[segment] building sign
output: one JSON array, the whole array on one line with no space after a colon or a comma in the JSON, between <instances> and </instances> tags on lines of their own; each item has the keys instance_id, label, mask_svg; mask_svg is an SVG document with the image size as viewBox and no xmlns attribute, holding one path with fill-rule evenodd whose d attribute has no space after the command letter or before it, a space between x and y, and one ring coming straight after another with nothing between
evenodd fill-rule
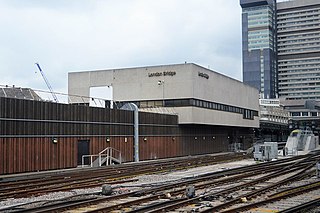
<instances>
[{"instance_id":1,"label":"building sign","mask_svg":"<svg viewBox=\"0 0 320 213\"><path fill-rule=\"evenodd\" d=\"M160 72L148 73L148 77L152 77L167 76L172 76L176 75L176 72L174 71L162 71L164 72Z\"/></svg>"},{"instance_id":2,"label":"building sign","mask_svg":"<svg viewBox=\"0 0 320 213\"><path fill-rule=\"evenodd\" d=\"M205 73L198 72L198 76L208 79L209 79L209 75Z\"/></svg>"}]
</instances>

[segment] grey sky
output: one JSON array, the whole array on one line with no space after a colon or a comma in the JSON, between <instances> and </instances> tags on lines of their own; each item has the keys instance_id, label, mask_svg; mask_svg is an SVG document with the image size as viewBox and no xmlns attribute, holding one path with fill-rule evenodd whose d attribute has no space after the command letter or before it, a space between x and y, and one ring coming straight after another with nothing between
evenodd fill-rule
<instances>
[{"instance_id":1,"label":"grey sky","mask_svg":"<svg viewBox=\"0 0 320 213\"><path fill-rule=\"evenodd\" d=\"M242 80L241 49L241 9L237 0L112 0L0 0L0 65L1 85L13 85L48 90L38 71L34 63L39 62L54 90L60 92L67 93L67 72L75 71L118 68L190 62L196 63L237 79Z\"/></svg>"}]
</instances>

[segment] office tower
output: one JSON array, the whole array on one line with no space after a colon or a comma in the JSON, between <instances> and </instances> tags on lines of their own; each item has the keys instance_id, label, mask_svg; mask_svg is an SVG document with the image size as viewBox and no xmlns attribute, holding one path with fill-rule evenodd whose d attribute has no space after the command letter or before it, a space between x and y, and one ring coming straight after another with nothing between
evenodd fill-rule
<instances>
[{"instance_id":1,"label":"office tower","mask_svg":"<svg viewBox=\"0 0 320 213\"><path fill-rule=\"evenodd\" d=\"M296 1L279 2L277 5L277 16L278 56L279 82L279 96L286 98L287 100L306 99L320 99L320 0L294 0Z\"/></svg>"},{"instance_id":2,"label":"office tower","mask_svg":"<svg viewBox=\"0 0 320 213\"><path fill-rule=\"evenodd\" d=\"M242 8L242 37L243 59L243 82L257 88L260 92L262 98L275 98L278 91L277 68L276 55L277 51L276 42L276 0L240 0L240 4Z\"/></svg>"},{"instance_id":3,"label":"office tower","mask_svg":"<svg viewBox=\"0 0 320 213\"><path fill-rule=\"evenodd\" d=\"M242 8L242 29L243 63L243 82L259 89L264 98L269 98L276 97L278 93L280 98L284 98L288 100L307 99L313 99L320 100L320 0L299 0L279 1L277 4L275 0L240 0L240 4Z\"/></svg>"}]
</instances>

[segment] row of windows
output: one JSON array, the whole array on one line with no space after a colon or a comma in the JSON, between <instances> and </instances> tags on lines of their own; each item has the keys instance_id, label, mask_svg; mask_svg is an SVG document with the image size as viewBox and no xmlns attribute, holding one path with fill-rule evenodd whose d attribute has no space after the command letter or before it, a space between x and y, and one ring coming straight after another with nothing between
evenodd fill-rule
<instances>
[{"instance_id":1,"label":"row of windows","mask_svg":"<svg viewBox=\"0 0 320 213\"><path fill-rule=\"evenodd\" d=\"M290 40L299 38L312 37L319 37L320 35L320 33L306 33L302 34L287 36L279 36L278 38L279 42L281 40L290 39Z\"/></svg>"},{"instance_id":2,"label":"row of windows","mask_svg":"<svg viewBox=\"0 0 320 213\"><path fill-rule=\"evenodd\" d=\"M320 78L306 78L302 79L300 78L298 79L294 79L282 80L279 82L296 82L311 81L319 81L320 79Z\"/></svg>"},{"instance_id":3,"label":"row of windows","mask_svg":"<svg viewBox=\"0 0 320 213\"><path fill-rule=\"evenodd\" d=\"M285 84L283 83L287 83L281 80L280 79L279 83L281 87L287 87L291 86L289 87L304 86L315 86L320 85L320 83L316 82L312 83L306 83L292 84Z\"/></svg>"},{"instance_id":4,"label":"row of windows","mask_svg":"<svg viewBox=\"0 0 320 213\"><path fill-rule=\"evenodd\" d=\"M281 75L278 77L283 78L289 78L287 77L292 78L303 77L316 76L320 76L320 73L310 73L308 74L299 74L285 75Z\"/></svg>"},{"instance_id":5,"label":"row of windows","mask_svg":"<svg viewBox=\"0 0 320 213\"><path fill-rule=\"evenodd\" d=\"M254 31L249 31L248 33L249 37L251 35L258 35L265 34L269 34L269 30L256 30Z\"/></svg>"},{"instance_id":6,"label":"row of windows","mask_svg":"<svg viewBox=\"0 0 320 213\"><path fill-rule=\"evenodd\" d=\"M303 28L301 29L306 28L312 28L319 27L320 25L318 24L311 24L309 25L294 26L290 27L282 27L278 28L278 31L293 30L297 30Z\"/></svg>"},{"instance_id":7,"label":"row of windows","mask_svg":"<svg viewBox=\"0 0 320 213\"><path fill-rule=\"evenodd\" d=\"M250 50L259 49L267 49L268 48L272 50L274 49L272 45L270 44L262 44L260 45L249 45L249 52Z\"/></svg>"},{"instance_id":8,"label":"row of windows","mask_svg":"<svg viewBox=\"0 0 320 213\"><path fill-rule=\"evenodd\" d=\"M280 95L287 96L302 96L306 95L306 96L310 95L314 95L312 96L317 95L319 96L320 94L320 92L302 92L298 93L284 93ZM281 94L281 91L280 92Z\"/></svg>"},{"instance_id":9,"label":"row of windows","mask_svg":"<svg viewBox=\"0 0 320 213\"><path fill-rule=\"evenodd\" d=\"M292 40L280 42L277 43L280 45L284 44L299 43L304 42L319 41L320 39L320 38L316 38L312 37L314 38L310 38L302 39Z\"/></svg>"},{"instance_id":10,"label":"row of windows","mask_svg":"<svg viewBox=\"0 0 320 213\"><path fill-rule=\"evenodd\" d=\"M259 36L255 35L251 35L253 36L248 35L248 39L251 40L256 40L267 39L269 37L273 37L267 34L262 34L264 35L257 35Z\"/></svg>"},{"instance_id":11,"label":"row of windows","mask_svg":"<svg viewBox=\"0 0 320 213\"><path fill-rule=\"evenodd\" d=\"M320 65L320 63L315 63L311 64L303 64L297 65L283 66L279 66L279 68L284 68L282 69L291 68L297 68L312 67L319 67Z\"/></svg>"},{"instance_id":12,"label":"row of windows","mask_svg":"<svg viewBox=\"0 0 320 213\"><path fill-rule=\"evenodd\" d=\"M279 17L293 16L298 15L313 14L318 14L320 11L320 10L316 10L318 9L314 10L310 10L301 12L297 12L282 14L278 13L277 17L281 18Z\"/></svg>"},{"instance_id":13,"label":"row of windows","mask_svg":"<svg viewBox=\"0 0 320 213\"><path fill-rule=\"evenodd\" d=\"M281 50L277 51L280 53L296 52L307 51L311 51L320 50L320 48L318 47L314 47L310 48L305 48L295 49Z\"/></svg>"},{"instance_id":14,"label":"row of windows","mask_svg":"<svg viewBox=\"0 0 320 213\"><path fill-rule=\"evenodd\" d=\"M249 14L247 15L250 16L260 16L273 15L272 9L273 8L264 6L259 8L258 7L254 7L248 8L243 9L243 13Z\"/></svg>"},{"instance_id":15,"label":"row of windows","mask_svg":"<svg viewBox=\"0 0 320 213\"><path fill-rule=\"evenodd\" d=\"M317 99L320 97L286 97L287 100L308 100L313 99Z\"/></svg>"},{"instance_id":16,"label":"row of windows","mask_svg":"<svg viewBox=\"0 0 320 213\"><path fill-rule=\"evenodd\" d=\"M273 20L265 20L263 21L257 21L249 22L248 25L249 30L251 28L265 26L271 26L269 27L276 26L273 24L275 23L271 21Z\"/></svg>"},{"instance_id":17,"label":"row of windows","mask_svg":"<svg viewBox=\"0 0 320 213\"><path fill-rule=\"evenodd\" d=\"M278 17L277 22L284 22L294 20L298 20L310 18L318 18L320 15L318 14L312 14L314 15L309 15L299 16L287 18L279 18Z\"/></svg>"},{"instance_id":18,"label":"row of windows","mask_svg":"<svg viewBox=\"0 0 320 213\"><path fill-rule=\"evenodd\" d=\"M209 109L222 111L234 113L243 114L243 118L246 119L254 119L254 116L258 116L258 111L255 111L238 107L212 102L196 99L174 99L170 100L167 100L137 101L132 102L135 103L139 108L143 108L162 107L160 106L169 107L181 107L192 106ZM127 102L122 102L123 105Z\"/></svg>"},{"instance_id":19,"label":"row of windows","mask_svg":"<svg viewBox=\"0 0 320 213\"><path fill-rule=\"evenodd\" d=\"M272 8L268 6L258 6L256 7L251 7L245 8L243 9L243 13L247 13L251 15L260 15L267 14L268 12L270 13Z\"/></svg>"},{"instance_id":20,"label":"row of windows","mask_svg":"<svg viewBox=\"0 0 320 213\"><path fill-rule=\"evenodd\" d=\"M288 92L297 91L301 91L316 90L320 90L320 87L315 88L315 87L311 88L302 88L288 89L281 89L281 92Z\"/></svg>"},{"instance_id":21,"label":"row of windows","mask_svg":"<svg viewBox=\"0 0 320 213\"><path fill-rule=\"evenodd\" d=\"M292 112L290 113L292 117L293 116L297 117L304 116L309 116L307 117L314 116L318 116L318 113L316 112Z\"/></svg>"},{"instance_id":22,"label":"row of windows","mask_svg":"<svg viewBox=\"0 0 320 213\"><path fill-rule=\"evenodd\" d=\"M260 99L260 104L275 104L280 105L280 101L279 100L275 100L267 99L268 100L264 99Z\"/></svg>"},{"instance_id":23,"label":"row of windows","mask_svg":"<svg viewBox=\"0 0 320 213\"><path fill-rule=\"evenodd\" d=\"M278 46L279 53L296 53L300 52L298 53L309 51L318 51L320 50L320 46L317 45L319 44L314 44L316 45L301 45L301 47L296 47L298 46L294 45Z\"/></svg>"},{"instance_id":24,"label":"row of windows","mask_svg":"<svg viewBox=\"0 0 320 213\"><path fill-rule=\"evenodd\" d=\"M316 22L316 23L320 21L319 19L309 19L311 20L296 21L281 23L277 25L278 27L282 26L293 25L297 25L301 24L305 25L307 23L312 23Z\"/></svg>"},{"instance_id":25,"label":"row of windows","mask_svg":"<svg viewBox=\"0 0 320 213\"><path fill-rule=\"evenodd\" d=\"M299 60L285 61L279 62L280 65L285 64L291 64L300 63L304 63L319 62L320 60L320 58L315 58L317 59L309 59L303 60Z\"/></svg>"},{"instance_id":26,"label":"row of windows","mask_svg":"<svg viewBox=\"0 0 320 213\"><path fill-rule=\"evenodd\" d=\"M255 16L250 16L252 15L248 16L248 22L250 22L258 20L268 20L268 18L272 19L272 15L267 16L269 15Z\"/></svg>"},{"instance_id":27,"label":"row of windows","mask_svg":"<svg viewBox=\"0 0 320 213\"><path fill-rule=\"evenodd\" d=\"M316 71L320 71L320 68L306 69L301 69L293 70L281 71L280 67L279 70L280 72L278 73L288 73L303 72L309 72Z\"/></svg>"},{"instance_id":28,"label":"row of windows","mask_svg":"<svg viewBox=\"0 0 320 213\"><path fill-rule=\"evenodd\" d=\"M279 50L281 48L296 48L303 47L312 46L316 46L320 45L320 42L316 42L312 43L308 43L300 44L296 44L280 45L278 46Z\"/></svg>"},{"instance_id":29,"label":"row of windows","mask_svg":"<svg viewBox=\"0 0 320 213\"><path fill-rule=\"evenodd\" d=\"M267 38L267 39L256 40L252 41L250 39L249 43L248 41L249 45L252 44L269 44L269 42L272 43L272 40Z\"/></svg>"},{"instance_id":30,"label":"row of windows","mask_svg":"<svg viewBox=\"0 0 320 213\"><path fill-rule=\"evenodd\" d=\"M307 75L310 74L317 73L319 72L316 72L320 70L320 67L315 65L308 66L298 65L296 66L279 66L279 70L282 70L278 73L280 74L281 73L286 74L290 73L295 73L302 72ZM290 74L292 75L294 74Z\"/></svg>"}]
</instances>

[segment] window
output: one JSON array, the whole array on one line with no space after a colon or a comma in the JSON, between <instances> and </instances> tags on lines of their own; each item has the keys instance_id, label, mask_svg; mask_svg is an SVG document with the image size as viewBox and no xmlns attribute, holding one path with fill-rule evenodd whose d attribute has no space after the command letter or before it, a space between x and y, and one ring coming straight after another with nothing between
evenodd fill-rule
<instances>
[{"instance_id":1,"label":"window","mask_svg":"<svg viewBox=\"0 0 320 213\"><path fill-rule=\"evenodd\" d=\"M140 108L146 108L159 107L163 106L163 102L165 107L178 107L191 106L209 109L222 111L239 114L243 114L243 118L248 119L254 119L254 116L258 116L258 111L251 110L229 105L211 102L202 100L194 99L174 99L170 100L155 100L143 101L139 101L133 102ZM119 102L119 105L123 105L128 102Z\"/></svg>"},{"instance_id":2,"label":"window","mask_svg":"<svg viewBox=\"0 0 320 213\"><path fill-rule=\"evenodd\" d=\"M300 116L300 112L291 112L291 116Z\"/></svg>"},{"instance_id":3,"label":"window","mask_svg":"<svg viewBox=\"0 0 320 213\"><path fill-rule=\"evenodd\" d=\"M254 118L253 113L254 115L253 111L246 109L244 109L243 118L245 119L249 119L253 120Z\"/></svg>"}]
</instances>

